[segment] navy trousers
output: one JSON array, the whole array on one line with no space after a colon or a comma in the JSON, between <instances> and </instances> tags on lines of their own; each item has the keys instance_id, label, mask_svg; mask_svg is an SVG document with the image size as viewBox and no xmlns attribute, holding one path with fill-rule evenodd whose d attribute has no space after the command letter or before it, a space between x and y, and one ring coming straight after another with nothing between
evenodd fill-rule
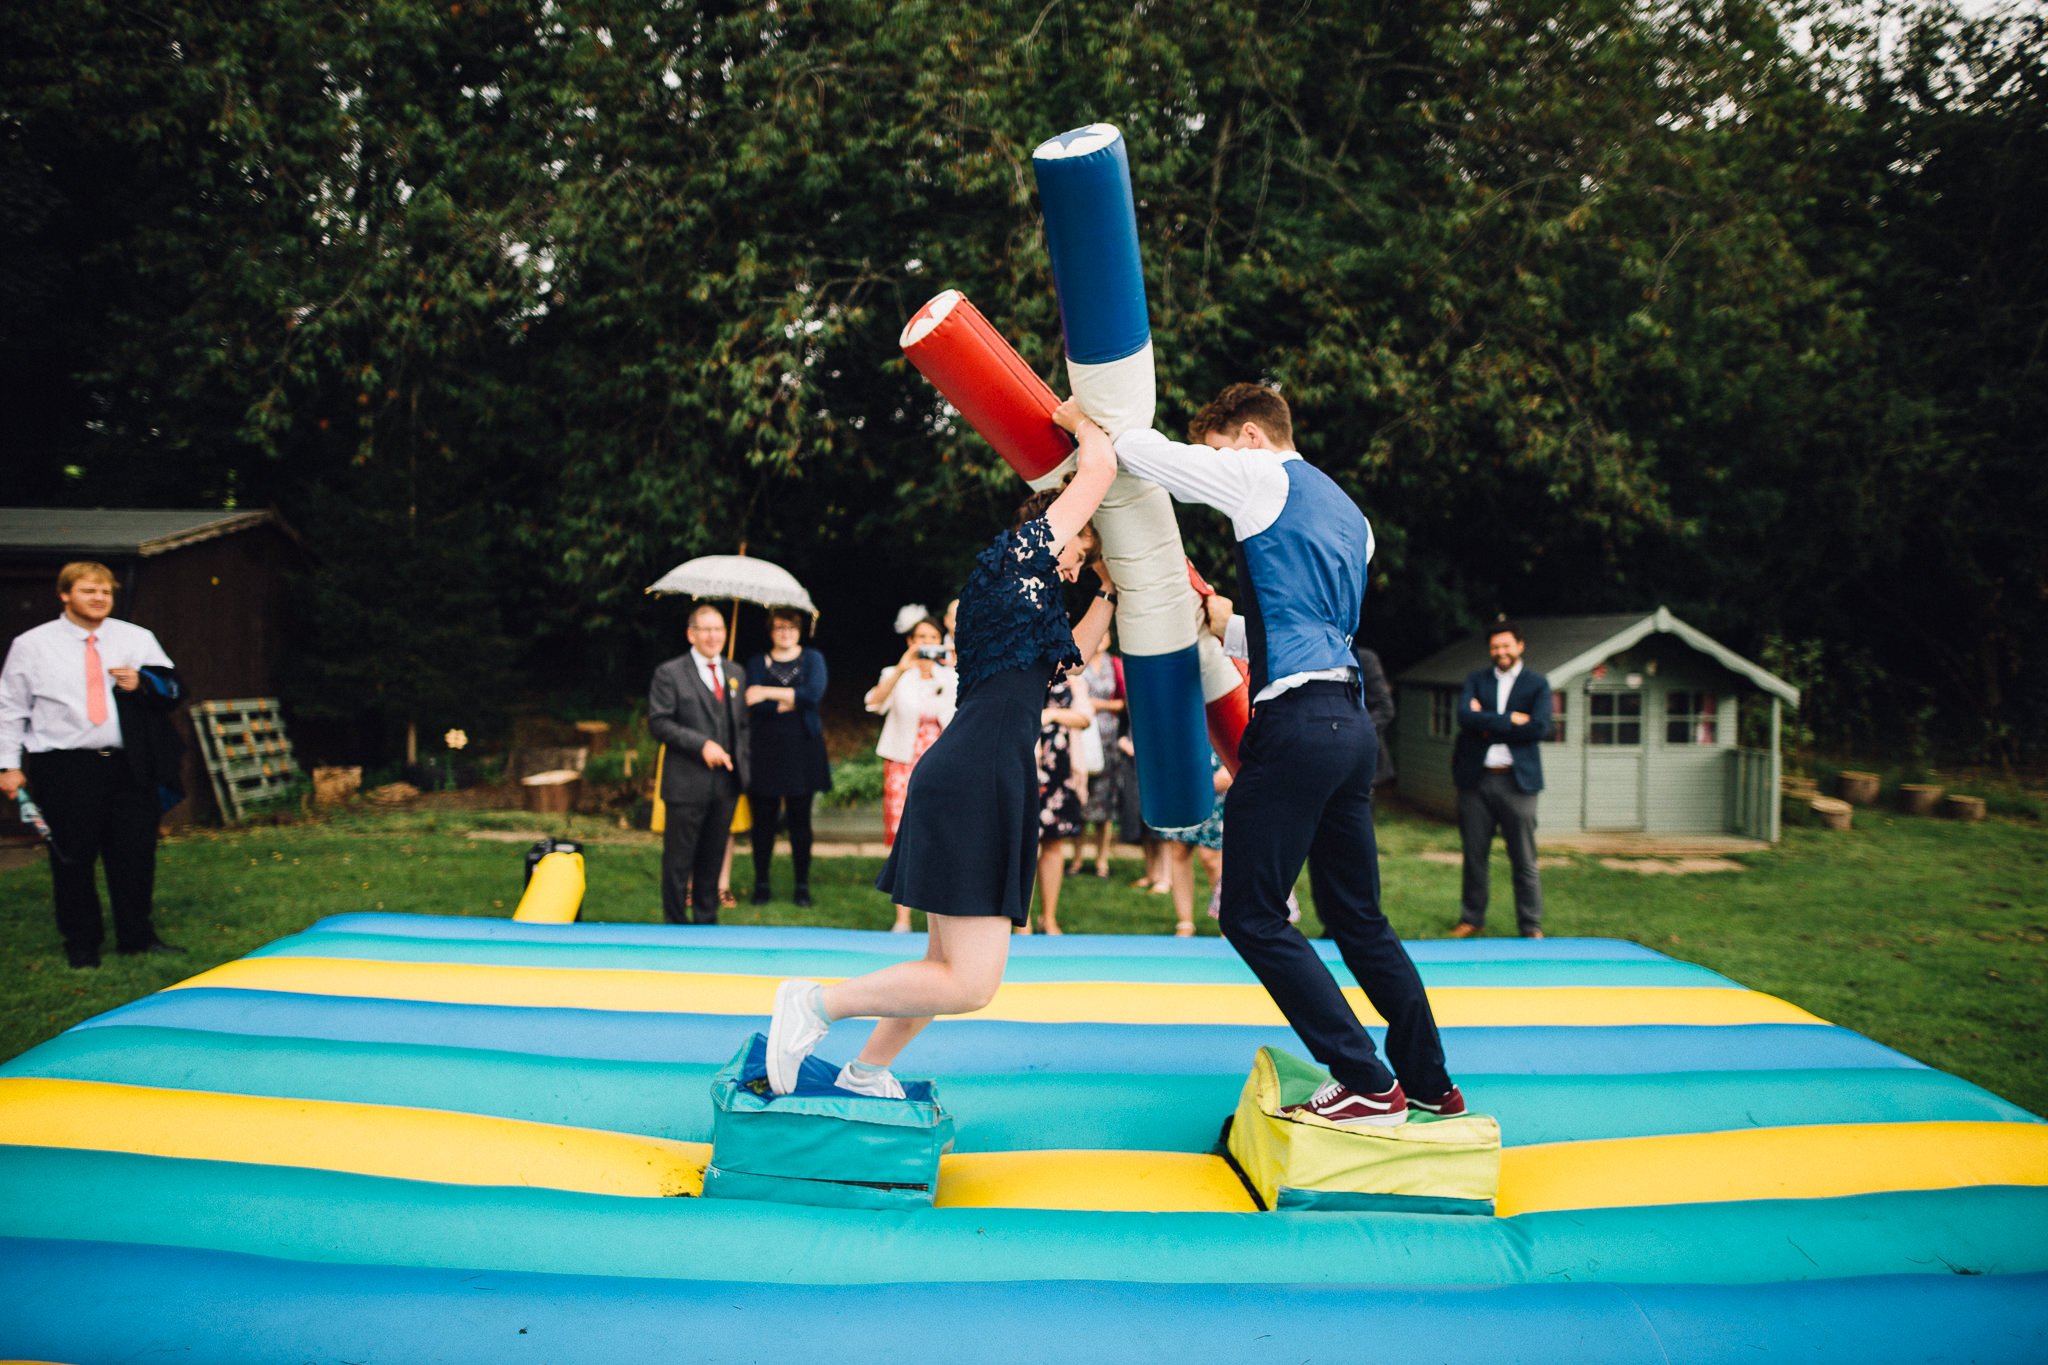
<instances>
[{"instance_id":1,"label":"navy trousers","mask_svg":"<svg viewBox=\"0 0 2048 1365\"><path fill-rule=\"evenodd\" d=\"M156 791L136 780L122 751L64 750L25 755L30 790L45 813L52 834L51 867L57 926L71 957L96 959L104 939L101 903L93 871L96 861L104 866L117 947L128 952L146 947L157 939L152 924L154 862L162 810Z\"/></svg>"},{"instance_id":2,"label":"navy trousers","mask_svg":"<svg viewBox=\"0 0 2048 1365\"><path fill-rule=\"evenodd\" d=\"M1439 1034L1418 972L1380 908L1380 886L1371 797L1378 754L1377 736L1354 685L1313 681L1259 705L1240 743L1241 768L1226 801L1220 922L1223 932L1266 989L1312 1055L1349 1089L1367 1093L1387 1090L1398 1077L1411 1094L1432 1099L1451 1089ZM1306 861L1317 913L1373 1006L1386 1020L1388 1069L1317 952L1287 919L1286 899Z\"/></svg>"}]
</instances>

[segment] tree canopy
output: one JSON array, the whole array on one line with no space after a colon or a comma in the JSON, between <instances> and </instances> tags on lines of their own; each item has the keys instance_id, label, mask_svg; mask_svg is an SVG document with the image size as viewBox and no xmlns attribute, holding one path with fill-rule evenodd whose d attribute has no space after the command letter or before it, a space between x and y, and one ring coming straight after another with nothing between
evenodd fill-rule
<instances>
[{"instance_id":1,"label":"tree canopy","mask_svg":"<svg viewBox=\"0 0 2048 1365\"><path fill-rule=\"evenodd\" d=\"M2042 478L2048 289L2038 224L2048 176L2048 24L2022 11L1971 20L1936 5L1877 21L1796 0L1355 0L1329 5L798 3L645 6L374 0L327 6L89 2L16 13L0 99L0 332L21 502L277 505L314 545L293 699L318 713L432 720L474 701L478 669L580 687L634 687L677 623L646 606L640 587L682 558L750 546L809 581L835 626L880 639L896 600L941 598L1019 490L1008 470L900 359L897 329L932 292L961 287L1058 388L1060 333L1028 160L1043 137L1093 120L1117 123L1130 143L1166 423L1171 428L1228 380L1268 379L1294 404L1302 449L1359 498L1381 538L1364 633L1396 667L1496 614L1669 607L1810 687L1808 718L1829 741L2025 757L2048 741L2048 479ZM1197 563L1224 570L1225 528L1198 512L1182 518Z\"/></svg>"}]
</instances>

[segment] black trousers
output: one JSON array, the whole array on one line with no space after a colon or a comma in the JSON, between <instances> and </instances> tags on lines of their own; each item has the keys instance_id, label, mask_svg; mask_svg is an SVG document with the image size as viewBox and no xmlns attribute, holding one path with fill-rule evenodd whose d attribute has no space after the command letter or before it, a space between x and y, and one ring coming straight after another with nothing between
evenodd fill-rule
<instances>
[{"instance_id":1,"label":"black trousers","mask_svg":"<svg viewBox=\"0 0 2048 1365\"><path fill-rule=\"evenodd\" d=\"M1377 736L1354 687L1335 682L1313 682L1259 705L1240 742L1241 768L1226 800L1220 921L1224 934L1260 980L1312 1055L1346 1086L1361 1093L1385 1091L1397 1076L1414 1095L1434 1099L1451 1088L1439 1034L1418 972L1382 911L1371 793L1378 752ZM1387 1024L1386 1049L1391 1072L1315 950L1287 919L1286 899L1306 861L1315 906L1350 971Z\"/></svg>"},{"instance_id":2,"label":"black trousers","mask_svg":"<svg viewBox=\"0 0 2048 1365\"><path fill-rule=\"evenodd\" d=\"M1536 843L1538 795L1521 791L1510 773L1486 771L1475 786L1458 791L1458 812L1463 856L1461 920L1477 927L1484 926L1489 898L1489 856L1494 833L1500 831L1510 864L1518 931L1524 935L1541 928L1543 907Z\"/></svg>"},{"instance_id":3,"label":"black trousers","mask_svg":"<svg viewBox=\"0 0 2048 1365\"><path fill-rule=\"evenodd\" d=\"M118 949L131 950L145 947L155 939L152 921L154 863L161 811L157 793L135 778L122 751L65 750L26 754L24 771L31 791L52 830L51 866L57 926L69 955L96 956L104 939L101 905L94 872L95 862L103 863Z\"/></svg>"},{"instance_id":4,"label":"black trousers","mask_svg":"<svg viewBox=\"0 0 2048 1365\"><path fill-rule=\"evenodd\" d=\"M737 778L722 772L715 776L713 789L703 797L666 803L662 866L662 907L666 922L716 924L718 917L718 878L739 794Z\"/></svg>"},{"instance_id":5,"label":"black trousers","mask_svg":"<svg viewBox=\"0 0 2048 1365\"><path fill-rule=\"evenodd\" d=\"M750 795L754 879L757 887L767 887L775 843L781 825L785 823L789 834L795 886L808 888L813 843L812 822L813 793L794 796Z\"/></svg>"}]
</instances>

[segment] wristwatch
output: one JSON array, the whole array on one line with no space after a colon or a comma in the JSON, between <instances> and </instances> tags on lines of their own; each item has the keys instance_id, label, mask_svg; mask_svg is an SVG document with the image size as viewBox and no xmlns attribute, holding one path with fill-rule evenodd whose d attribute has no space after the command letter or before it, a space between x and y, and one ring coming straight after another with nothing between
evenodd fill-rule
<instances>
[{"instance_id":1,"label":"wristwatch","mask_svg":"<svg viewBox=\"0 0 2048 1365\"><path fill-rule=\"evenodd\" d=\"M1098 592L1098 596L1109 603L1113 606L1117 605L1118 599L1117 594L1112 591L1102 590Z\"/></svg>"}]
</instances>

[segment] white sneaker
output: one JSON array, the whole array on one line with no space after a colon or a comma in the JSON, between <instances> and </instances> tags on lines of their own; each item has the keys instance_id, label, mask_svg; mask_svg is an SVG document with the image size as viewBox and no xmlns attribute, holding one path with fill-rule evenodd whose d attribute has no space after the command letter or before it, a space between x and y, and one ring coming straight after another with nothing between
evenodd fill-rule
<instances>
[{"instance_id":1,"label":"white sneaker","mask_svg":"<svg viewBox=\"0 0 2048 1365\"><path fill-rule=\"evenodd\" d=\"M795 1090L801 1065L829 1031L830 1022L824 1015L818 1001L821 987L813 981L793 979L778 984L766 1045L766 1068L771 1091L781 1096Z\"/></svg>"},{"instance_id":2,"label":"white sneaker","mask_svg":"<svg viewBox=\"0 0 2048 1365\"><path fill-rule=\"evenodd\" d=\"M873 1067L851 1061L839 1071L835 1083L839 1088L869 1096L892 1099L905 1099L906 1095L904 1088L887 1067Z\"/></svg>"}]
</instances>

